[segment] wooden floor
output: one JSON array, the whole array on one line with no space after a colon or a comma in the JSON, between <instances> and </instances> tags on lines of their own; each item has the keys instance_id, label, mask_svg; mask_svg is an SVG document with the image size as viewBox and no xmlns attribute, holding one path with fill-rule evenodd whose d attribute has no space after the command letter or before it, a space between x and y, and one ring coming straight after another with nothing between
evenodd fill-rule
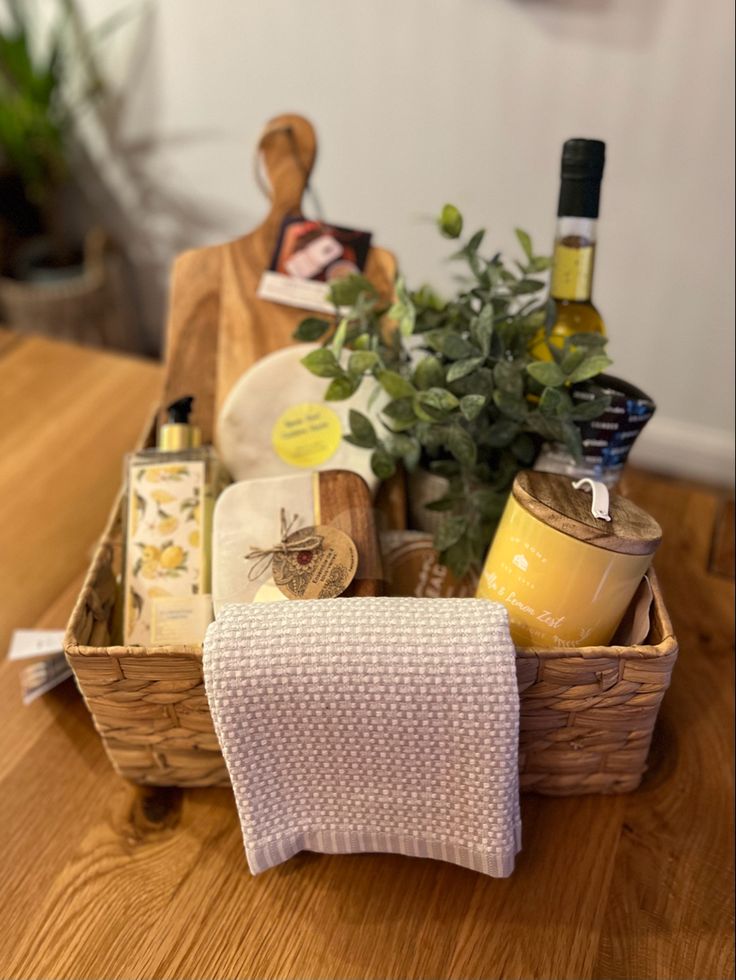
<instances>
[{"instance_id":1,"label":"wooden floor","mask_svg":"<svg viewBox=\"0 0 736 980\"><path fill-rule=\"evenodd\" d=\"M0 661L0 826L4 830L0 874L0 977L5 978L558 978L728 978L733 976L733 507L723 493L640 473L629 476L628 491L661 521L666 536L656 565L682 648L671 688L665 699L644 785L629 797L523 800L524 848L512 879L494 880L444 863L382 855L331 857L304 854L254 879L246 867L234 805L229 790L143 791L123 782L111 770L83 704L71 682L25 709L19 702L17 666ZM160 370L151 364L0 333L0 646L5 647L14 626L63 626L120 479L122 451L132 446L156 397Z\"/></svg>"}]
</instances>

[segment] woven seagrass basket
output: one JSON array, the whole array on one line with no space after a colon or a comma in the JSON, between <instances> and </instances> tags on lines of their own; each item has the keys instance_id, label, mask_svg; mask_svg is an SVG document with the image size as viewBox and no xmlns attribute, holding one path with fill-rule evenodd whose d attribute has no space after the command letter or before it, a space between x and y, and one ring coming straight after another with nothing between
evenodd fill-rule
<instances>
[{"instance_id":1,"label":"woven seagrass basket","mask_svg":"<svg viewBox=\"0 0 736 980\"><path fill-rule=\"evenodd\" d=\"M517 650L517 671L521 701L520 767L522 789L557 795L630 791L637 786L643 774L656 717L676 659L678 646L654 575L650 635L644 646ZM208 709L202 673L202 653L199 647L128 647L112 645L119 621L119 580L121 561L121 507L117 507L97 552L68 627L65 644L67 657L109 756L119 773L135 782L154 785L205 786L228 784L228 777ZM297 213L317 148L311 125L299 116L283 116L269 122L259 143L272 191L272 210L260 228L234 242L183 254L175 263L170 301L164 404L184 394L196 394L195 417L206 441L212 437L217 409L235 379L254 359L290 342L293 329L304 313L256 298L259 273L268 266L283 215ZM395 267L393 257L382 249L372 249L366 272L380 291L391 288Z\"/></svg>"},{"instance_id":2,"label":"woven seagrass basket","mask_svg":"<svg viewBox=\"0 0 736 980\"><path fill-rule=\"evenodd\" d=\"M573 649L518 649L517 674L521 698L520 763L522 789L553 795L627 792L637 787L643 774L658 709L669 682L677 652L677 645L655 576L650 575L654 595L650 633L646 645L626 647L593 647ZM228 784L228 776L210 717L203 679L200 647L127 647L110 645L116 614L121 551L121 516L118 508L89 572L68 629L65 646L67 657L112 763L121 775L135 782L154 785L203 786Z\"/></svg>"}]
</instances>

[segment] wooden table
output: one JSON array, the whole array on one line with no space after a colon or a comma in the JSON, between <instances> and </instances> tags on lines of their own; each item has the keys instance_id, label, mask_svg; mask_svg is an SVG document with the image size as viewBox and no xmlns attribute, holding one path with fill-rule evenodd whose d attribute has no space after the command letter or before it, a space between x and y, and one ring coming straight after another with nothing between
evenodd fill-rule
<instances>
[{"instance_id":1,"label":"wooden table","mask_svg":"<svg viewBox=\"0 0 736 980\"><path fill-rule=\"evenodd\" d=\"M125 783L110 768L88 714L71 681L26 709L20 705L16 664L0 664L0 819L4 840L0 865L0 976L11 978L314 978L491 977L588 978L716 978L733 976L732 911L732 543L722 494L637 473L628 480L631 494L655 514L666 530L658 569L683 650L657 728L648 774L640 791L627 797L556 799L528 797L523 800L524 848L512 879L495 880L442 863L387 855L321 856L306 854L254 879L246 867L233 800L228 790L141 790ZM0 332L0 643L5 646L14 626L62 627L120 481L122 452L132 447L158 392L158 365L37 339L22 340Z\"/></svg>"}]
</instances>

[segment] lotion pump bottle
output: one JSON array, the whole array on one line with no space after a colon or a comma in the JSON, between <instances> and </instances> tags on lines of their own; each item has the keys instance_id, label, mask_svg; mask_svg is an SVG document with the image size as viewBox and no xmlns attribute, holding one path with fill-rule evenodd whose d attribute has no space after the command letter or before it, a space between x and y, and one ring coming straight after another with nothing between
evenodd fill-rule
<instances>
[{"instance_id":1,"label":"lotion pump bottle","mask_svg":"<svg viewBox=\"0 0 736 980\"><path fill-rule=\"evenodd\" d=\"M169 405L167 421L160 426L157 446L130 454L126 463L125 545L123 563L123 640L126 645L185 645L201 643L212 614L211 591L211 537L214 500L224 483L221 467L212 446L202 446L201 430L190 422L194 398L186 395Z\"/></svg>"}]
</instances>

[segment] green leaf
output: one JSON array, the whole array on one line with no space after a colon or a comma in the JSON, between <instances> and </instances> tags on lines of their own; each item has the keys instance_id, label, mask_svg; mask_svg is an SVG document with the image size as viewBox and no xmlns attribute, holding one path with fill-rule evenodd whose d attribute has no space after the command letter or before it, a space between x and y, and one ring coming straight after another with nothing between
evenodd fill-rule
<instances>
[{"instance_id":1,"label":"green leaf","mask_svg":"<svg viewBox=\"0 0 736 980\"><path fill-rule=\"evenodd\" d=\"M473 547L468 535L464 534L452 545L447 549L440 552L440 562L445 565L455 577L460 579L467 573L473 563L474 557Z\"/></svg>"},{"instance_id":2,"label":"green leaf","mask_svg":"<svg viewBox=\"0 0 736 980\"><path fill-rule=\"evenodd\" d=\"M539 411L544 415L550 417L569 417L573 409L573 403L568 393L563 388L554 388L546 387L542 393L539 404Z\"/></svg>"},{"instance_id":3,"label":"green leaf","mask_svg":"<svg viewBox=\"0 0 736 980\"><path fill-rule=\"evenodd\" d=\"M463 224L463 217L459 210L453 205L448 203L444 205L438 219L438 227L442 235L447 238L453 239L457 239L462 232Z\"/></svg>"},{"instance_id":4,"label":"green leaf","mask_svg":"<svg viewBox=\"0 0 736 980\"><path fill-rule=\"evenodd\" d=\"M527 259L531 261L533 256L533 251L531 239L528 233L517 227L515 231L516 236L522 248Z\"/></svg>"},{"instance_id":5,"label":"green leaf","mask_svg":"<svg viewBox=\"0 0 736 980\"><path fill-rule=\"evenodd\" d=\"M371 387L366 407L370 410L374 408L377 401L382 394L382 389L379 384L375 383Z\"/></svg>"},{"instance_id":6,"label":"green leaf","mask_svg":"<svg viewBox=\"0 0 736 980\"><path fill-rule=\"evenodd\" d=\"M512 395L521 396L523 392L524 384L521 372L523 371L523 364L518 362L508 361L500 361L494 366L493 373L494 381L497 388Z\"/></svg>"},{"instance_id":7,"label":"green leaf","mask_svg":"<svg viewBox=\"0 0 736 980\"><path fill-rule=\"evenodd\" d=\"M537 454L537 447L532 437L527 433L520 433L511 444L511 450L516 459L524 466L530 466L534 461Z\"/></svg>"},{"instance_id":8,"label":"green leaf","mask_svg":"<svg viewBox=\"0 0 736 980\"><path fill-rule=\"evenodd\" d=\"M395 458L402 460L406 468L410 472L415 469L419 461L421 453L421 447L419 442L415 437L399 433L392 433L383 440L383 444L389 454Z\"/></svg>"},{"instance_id":9,"label":"green leaf","mask_svg":"<svg viewBox=\"0 0 736 980\"><path fill-rule=\"evenodd\" d=\"M474 340L479 346L484 357L489 357L491 337L493 333L494 319L494 308L492 302L486 302L475 320L471 326L471 334Z\"/></svg>"},{"instance_id":10,"label":"green leaf","mask_svg":"<svg viewBox=\"0 0 736 980\"><path fill-rule=\"evenodd\" d=\"M460 360L477 355L479 351L472 345L458 334L453 332L448 332L444 338L441 347L441 351L449 360Z\"/></svg>"},{"instance_id":11,"label":"green leaf","mask_svg":"<svg viewBox=\"0 0 736 980\"><path fill-rule=\"evenodd\" d=\"M530 279L523 279L513 287L513 292L520 295L533 293L545 288L545 282L540 280Z\"/></svg>"},{"instance_id":12,"label":"green leaf","mask_svg":"<svg viewBox=\"0 0 736 980\"><path fill-rule=\"evenodd\" d=\"M377 437L373 426L371 422L367 417L357 410L351 409L349 412L349 421L351 440L352 444L365 448L374 448L377 444Z\"/></svg>"},{"instance_id":13,"label":"green leaf","mask_svg":"<svg viewBox=\"0 0 736 980\"><path fill-rule=\"evenodd\" d=\"M437 550L442 551L446 550L458 541L464 534L467 528L468 522L466 517L459 515L449 515L442 522L435 533L434 538L434 545Z\"/></svg>"},{"instance_id":14,"label":"green leaf","mask_svg":"<svg viewBox=\"0 0 736 980\"><path fill-rule=\"evenodd\" d=\"M560 367L565 374L569 375L576 370L586 357L586 350L581 348L571 347L567 347L560 362Z\"/></svg>"},{"instance_id":15,"label":"green leaf","mask_svg":"<svg viewBox=\"0 0 736 980\"><path fill-rule=\"evenodd\" d=\"M328 292L329 301L338 307L355 305L361 295L371 298L377 298L378 294L372 283L364 276L356 274L332 280Z\"/></svg>"},{"instance_id":16,"label":"green leaf","mask_svg":"<svg viewBox=\"0 0 736 980\"><path fill-rule=\"evenodd\" d=\"M371 467L374 474L381 480L385 480L392 476L396 470L396 465L394 460L386 450L378 447L371 455Z\"/></svg>"},{"instance_id":17,"label":"green leaf","mask_svg":"<svg viewBox=\"0 0 736 980\"><path fill-rule=\"evenodd\" d=\"M551 259L547 256L533 256L529 263L529 269L533 272L541 272L545 271L551 267Z\"/></svg>"},{"instance_id":18,"label":"green leaf","mask_svg":"<svg viewBox=\"0 0 736 980\"><path fill-rule=\"evenodd\" d=\"M502 448L508 446L518 434L520 429L518 422L507 420L499 420L492 425L486 434L485 441L493 448Z\"/></svg>"},{"instance_id":19,"label":"green leaf","mask_svg":"<svg viewBox=\"0 0 736 980\"><path fill-rule=\"evenodd\" d=\"M388 453L396 459L402 459L409 470L415 468L420 456L421 448L417 439L412 436L399 433L394 433L383 439L383 445Z\"/></svg>"},{"instance_id":20,"label":"green leaf","mask_svg":"<svg viewBox=\"0 0 736 980\"><path fill-rule=\"evenodd\" d=\"M388 311L388 317L397 322L400 332L404 336L409 336L413 333L416 320L416 310L411 298L407 290L403 277L398 277L396 284L396 293L397 299Z\"/></svg>"},{"instance_id":21,"label":"green leaf","mask_svg":"<svg viewBox=\"0 0 736 980\"><path fill-rule=\"evenodd\" d=\"M474 502L482 517L488 520L494 520L501 516L508 496L506 493L497 491L489 488L484 488L475 492L473 496Z\"/></svg>"},{"instance_id":22,"label":"green leaf","mask_svg":"<svg viewBox=\"0 0 736 980\"><path fill-rule=\"evenodd\" d=\"M477 252L481 245L485 236L485 230L481 229L472 235L464 249L465 254L472 257Z\"/></svg>"},{"instance_id":23,"label":"green leaf","mask_svg":"<svg viewBox=\"0 0 736 980\"><path fill-rule=\"evenodd\" d=\"M413 396L415 389L411 383L396 372L389 370L383 370L378 373L377 378L380 384L390 397L394 399Z\"/></svg>"},{"instance_id":24,"label":"green leaf","mask_svg":"<svg viewBox=\"0 0 736 980\"><path fill-rule=\"evenodd\" d=\"M478 394L469 394L460 399L460 409L464 417L469 421L473 421L479 414L486 403L486 397Z\"/></svg>"},{"instance_id":25,"label":"green leaf","mask_svg":"<svg viewBox=\"0 0 736 980\"><path fill-rule=\"evenodd\" d=\"M526 427L531 431L538 434L548 440L561 442L563 438L563 424L561 420L553 417L547 417L538 412L530 414L525 422Z\"/></svg>"},{"instance_id":26,"label":"green leaf","mask_svg":"<svg viewBox=\"0 0 736 980\"><path fill-rule=\"evenodd\" d=\"M579 421L589 421L598 417L604 413L610 406L611 402L611 396L607 395L603 395L594 398L588 401L574 401L574 406L570 416L572 420Z\"/></svg>"},{"instance_id":27,"label":"green leaf","mask_svg":"<svg viewBox=\"0 0 736 980\"><path fill-rule=\"evenodd\" d=\"M347 332L348 324L347 318L342 318L340 321L330 344L330 348L334 354L335 358L339 360L342 350L344 346Z\"/></svg>"},{"instance_id":28,"label":"green leaf","mask_svg":"<svg viewBox=\"0 0 736 980\"><path fill-rule=\"evenodd\" d=\"M396 458L401 458L407 453L412 451L415 441L413 437L400 433L392 433L383 440L382 444L388 453Z\"/></svg>"},{"instance_id":29,"label":"green leaf","mask_svg":"<svg viewBox=\"0 0 736 980\"><path fill-rule=\"evenodd\" d=\"M607 337L603 335L595 333L576 333L566 338L566 344L572 345L579 347L598 349L607 345Z\"/></svg>"},{"instance_id":30,"label":"green leaf","mask_svg":"<svg viewBox=\"0 0 736 980\"><path fill-rule=\"evenodd\" d=\"M293 339L303 341L312 342L320 339L330 328L330 323L324 320L312 316L301 321L293 333Z\"/></svg>"},{"instance_id":31,"label":"green leaf","mask_svg":"<svg viewBox=\"0 0 736 980\"><path fill-rule=\"evenodd\" d=\"M445 308L446 304L439 294L437 294L431 286L425 283L417 290L411 292L410 295L411 300L414 305L437 312L441 311Z\"/></svg>"},{"instance_id":32,"label":"green leaf","mask_svg":"<svg viewBox=\"0 0 736 980\"><path fill-rule=\"evenodd\" d=\"M582 458L582 441L580 431L574 423L570 422L562 422L562 440L565 446L578 463Z\"/></svg>"},{"instance_id":33,"label":"green leaf","mask_svg":"<svg viewBox=\"0 0 736 980\"><path fill-rule=\"evenodd\" d=\"M527 405L523 397L518 397L503 391L497 390L493 392L493 401L497 408L506 416L510 419L518 421L523 421L526 417L528 413Z\"/></svg>"},{"instance_id":34,"label":"green leaf","mask_svg":"<svg viewBox=\"0 0 736 980\"><path fill-rule=\"evenodd\" d=\"M418 417L428 421L440 421L458 407L459 401L453 394L445 389L434 387L425 391L421 391L414 397L414 409Z\"/></svg>"},{"instance_id":35,"label":"green leaf","mask_svg":"<svg viewBox=\"0 0 736 980\"><path fill-rule=\"evenodd\" d=\"M413 405L413 399L408 397L394 400L384 405L381 411L391 419L398 422L413 423L416 421L416 417Z\"/></svg>"},{"instance_id":36,"label":"green leaf","mask_svg":"<svg viewBox=\"0 0 736 980\"><path fill-rule=\"evenodd\" d=\"M335 378L331 381L324 395L326 401L340 401L349 398L355 391L357 387L357 382L346 375Z\"/></svg>"},{"instance_id":37,"label":"green leaf","mask_svg":"<svg viewBox=\"0 0 736 980\"><path fill-rule=\"evenodd\" d=\"M361 376L369 371L379 363L379 357L377 353L373 351L355 351L350 354L348 365L348 370L351 375L356 376Z\"/></svg>"},{"instance_id":38,"label":"green leaf","mask_svg":"<svg viewBox=\"0 0 736 980\"><path fill-rule=\"evenodd\" d=\"M460 471L460 465L455 459L433 459L429 466L430 471L438 476L443 476L448 479L457 475Z\"/></svg>"},{"instance_id":39,"label":"green leaf","mask_svg":"<svg viewBox=\"0 0 736 980\"><path fill-rule=\"evenodd\" d=\"M308 369L312 373L320 377L331 378L336 378L344 374L332 351L324 348L309 352L301 361Z\"/></svg>"},{"instance_id":40,"label":"green leaf","mask_svg":"<svg viewBox=\"0 0 736 980\"><path fill-rule=\"evenodd\" d=\"M438 359L433 355L427 355L416 366L413 377L413 383L418 389L423 390L442 385L445 379L443 367Z\"/></svg>"},{"instance_id":41,"label":"green leaf","mask_svg":"<svg viewBox=\"0 0 736 980\"><path fill-rule=\"evenodd\" d=\"M403 458L403 463L406 470L410 473L414 472L419 465L422 453L422 448L417 439L416 441L416 445L412 452L407 454Z\"/></svg>"},{"instance_id":42,"label":"green leaf","mask_svg":"<svg viewBox=\"0 0 736 980\"><path fill-rule=\"evenodd\" d=\"M591 378L603 371L613 362L606 354L600 353L589 355L569 376L569 382L576 383Z\"/></svg>"},{"instance_id":43,"label":"green leaf","mask_svg":"<svg viewBox=\"0 0 736 980\"><path fill-rule=\"evenodd\" d=\"M464 377L472 372L484 363L484 357L478 356L456 361L450 366L447 372L447 382L450 383Z\"/></svg>"},{"instance_id":44,"label":"green leaf","mask_svg":"<svg viewBox=\"0 0 736 980\"><path fill-rule=\"evenodd\" d=\"M424 336L424 340L431 349L438 352L442 352L443 346L446 339L450 332L449 328L445 327L443 328L433 329L425 332Z\"/></svg>"},{"instance_id":45,"label":"green leaf","mask_svg":"<svg viewBox=\"0 0 736 980\"><path fill-rule=\"evenodd\" d=\"M562 385L566 379L564 374L560 367L554 362L540 361L534 361L527 365L526 369L530 376L543 385L552 387L556 387Z\"/></svg>"},{"instance_id":46,"label":"green leaf","mask_svg":"<svg viewBox=\"0 0 736 980\"><path fill-rule=\"evenodd\" d=\"M477 457L476 445L468 432L457 424L451 427L447 440L447 448L455 458L461 465L469 467L475 464Z\"/></svg>"},{"instance_id":47,"label":"green leaf","mask_svg":"<svg viewBox=\"0 0 736 980\"><path fill-rule=\"evenodd\" d=\"M478 394L486 396L490 396L494 388L492 371L488 368L484 366L465 377L453 382L451 388L452 392L459 397L470 394Z\"/></svg>"}]
</instances>

